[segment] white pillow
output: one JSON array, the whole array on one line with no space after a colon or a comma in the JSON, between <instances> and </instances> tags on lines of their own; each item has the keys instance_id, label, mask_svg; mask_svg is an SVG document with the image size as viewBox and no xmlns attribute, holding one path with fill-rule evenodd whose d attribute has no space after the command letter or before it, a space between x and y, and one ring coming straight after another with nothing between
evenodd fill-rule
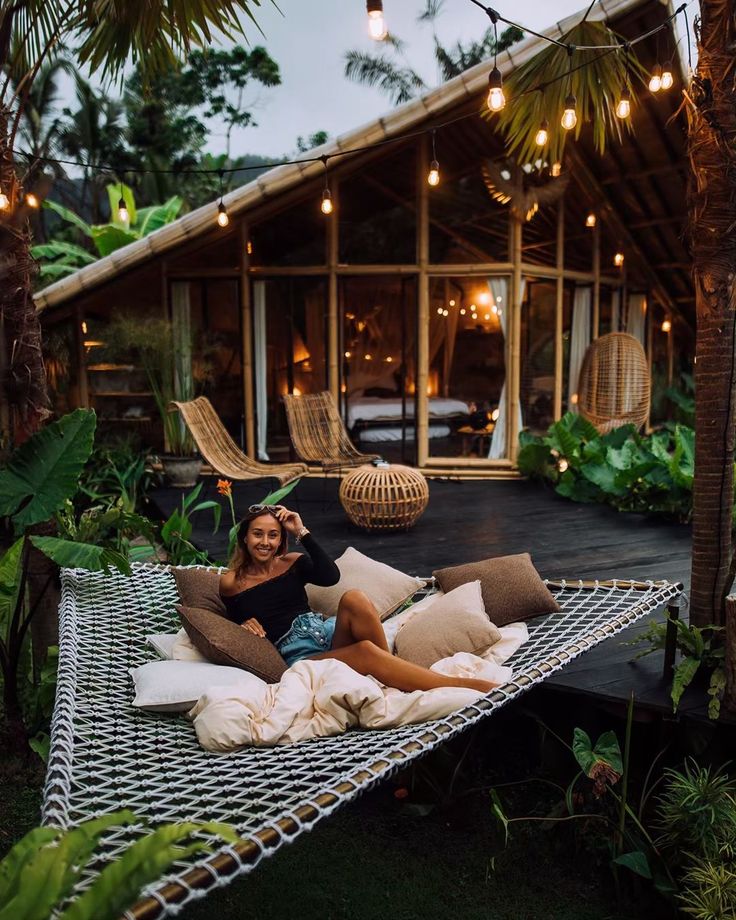
<instances>
[{"instance_id":1,"label":"white pillow","mask_svg":"<svg viewBox=\"0 0 736 920\"><path fill-rule=\"evenodd\" d=\"M154 634L146 636L146 640L154 649L161 659L165 660L169 660L173 658L172 650L178 634Z\"/></svg>"},{"instance_id":2,"label":"white pillow","mask_svg":"<svg viewBox=\"0 0 736 920\"><path fill-rule=\"evenodd\" d=\"M250 697L264 695L267 684L255 675L238 668L212 664L208 662L174 661L153 661L129 670L136 688L132 706L156 712L180 712L190 710L202 694L214 687L226 687Z\"/></svg>"},{"instance_id":3,"label":"white pillow","mask_svg":"<svg viewBox=\"0 0 736 920\"><path fill-rule=\"evenodd\" d=\"M176 635L172 650L171 658L175 660L205 662L209 660L195 647L183 626Z\"/></svg>"},{"instance_id":4,"label":"white pillow","mask_svg":"<svg viewBox=\"0 0 736 920\"><path fill-rule=\"evenodd\" d=\"M374 604L381 619L385 618L418 590L425 582L421 579L406 575L388 565L376 561L364 555L351 546L335 562L342 576L336 585L329 587L307 585L306 589L311 609L326 616L335 616L342 596L347 590L358 589L364 592Z\"/></svg>"},{"instance_id":5,"label":"white pillow","mask_svg":"<svg viewBox=\"0 0 736 920\"><path fill-rule=\"evenodd\" d=\"M501 637L500 630L488 619L483 601L480 581L476 580L462 585L447 593L421 613L414 616L397 634L395 646L397 656L427 668L436 662L462 652L483 656Z\"/></svg>"}]
</instances>

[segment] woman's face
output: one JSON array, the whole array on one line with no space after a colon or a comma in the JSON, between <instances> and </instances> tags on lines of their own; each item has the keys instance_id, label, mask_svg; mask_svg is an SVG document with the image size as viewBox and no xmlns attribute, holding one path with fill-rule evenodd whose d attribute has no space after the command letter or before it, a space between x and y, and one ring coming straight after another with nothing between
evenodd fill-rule
<instances>
[{"instance_id":1,"label":"woman's face","mask_svg":"<svg viewBox=\"0 0 736 920\"><path fill-rule=\"evenodd\" d=\"M262 514L251 521L246 534L245 546L251 558L257 562L267 562L275 556L278 550L282 535L281 524L270 514Z\"/></svg>"}]
</instances>

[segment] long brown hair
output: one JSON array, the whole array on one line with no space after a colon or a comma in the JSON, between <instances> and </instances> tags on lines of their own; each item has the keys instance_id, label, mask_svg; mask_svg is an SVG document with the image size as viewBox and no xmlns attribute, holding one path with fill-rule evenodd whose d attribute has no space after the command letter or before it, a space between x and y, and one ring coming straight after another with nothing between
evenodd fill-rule
<instances>
[{"instance_id":1,"label":"long brown hair","mask_svg":"<svg viewBox=\"0 0 736 920\"><path fill-rule=\"evenodd\" d=\"M274 512L267 507L255 511L249 512L238 525L237 535L234 549L228 564L230 570L235 572L236 576L240 577L245 573L252 560L246 545L246 539L250 524L255 519L265 514L271 515L280 528L281 536L276 555L281 557L288 551L288 533L276 516Z\"/></svg>"}]
</instances>

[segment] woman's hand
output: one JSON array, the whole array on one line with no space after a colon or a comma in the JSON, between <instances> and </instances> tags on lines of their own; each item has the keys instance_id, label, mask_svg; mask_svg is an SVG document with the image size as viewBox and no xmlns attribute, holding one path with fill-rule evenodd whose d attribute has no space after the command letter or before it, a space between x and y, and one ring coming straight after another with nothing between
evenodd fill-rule
<instances>
[{"instance_id":1,"label":"woman's hand","mask_svg":"<svg viewBox=\"0 0 736 920\"><path fill-rule=\"evenodd\" d=\"M303 521L297 512L291 511L282 506L278 505L273 507L275 514L284 529L292 536L297 536L304 527Z\"/></svg>"},{"instance_id":2,"label":"woman's hand","mask_svg":"<svg viewBox=\"0 0 736 920\"><path fill-rule=\"evenodd\" d=\"M266 633L264 629L257 619L251 618L242 623L241 627L260 637L266 637Z\"/></svg>"}]
</instances>

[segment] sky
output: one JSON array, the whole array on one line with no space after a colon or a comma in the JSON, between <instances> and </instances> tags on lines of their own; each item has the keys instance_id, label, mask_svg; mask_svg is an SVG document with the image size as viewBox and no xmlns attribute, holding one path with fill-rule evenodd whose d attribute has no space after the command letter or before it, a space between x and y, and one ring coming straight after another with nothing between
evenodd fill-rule
<instances>
[{"instance_id":1,"label":"sky","mask_svg":"<svg viewBox=\"0 0 736 920\"><path fill-rule=\"evenodd\" d=\"M295 152L296 138L324 129L332 138L385 114L393 105L378 89L356 85L344 77L344 52L351 49L374 52L383 46L368 37L365 0L278 0L280 12L267 0L262 0L262 6L254 11L263 36L253 27L245 28L250 43L264 45L281 68L282 86L256 92L254 112L257 126L235 132L231 151L234 156L250 153L276 157ZM384 0L384 14L389 30L407 43L405 57L431 87L437 84L431 27L416 20L425 0ZM469 0L445 0L436 28L443 45L481 39L490 23L486 14ZM498 4L499 11L530 28L541 30L583 7L586 0L514 0L513 4ZM207 149L214 153L224 152L224 140L218 137L218 125L213 125L214 131Z\"/></svg>"}]
</instances>

